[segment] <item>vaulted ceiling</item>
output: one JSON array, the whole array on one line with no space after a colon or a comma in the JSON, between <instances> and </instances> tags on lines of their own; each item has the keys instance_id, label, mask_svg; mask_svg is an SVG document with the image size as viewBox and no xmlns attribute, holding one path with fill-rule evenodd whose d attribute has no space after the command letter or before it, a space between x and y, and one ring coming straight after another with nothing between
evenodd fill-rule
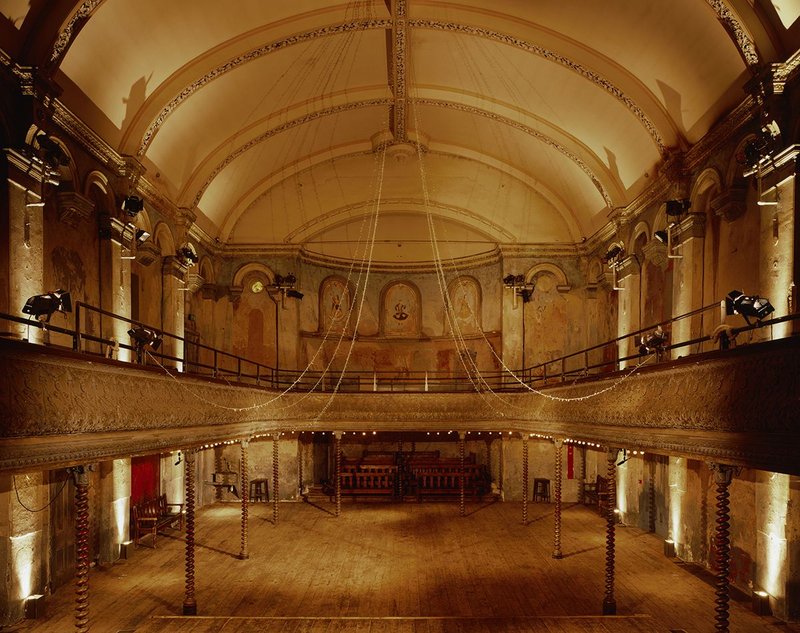
<instances>
[{"instance_id":1,"label":"vaulted ceiling","mask_svg":"<svg viewBox=\"0 0 800 633\"><path fill-rule=\"evenodd\" d=\"M645 188L665 155L673 148L688 149L741 100L751 66L785 59L798 9L788 0L563 1L559 0L389 0L333 3L329 0L264 1L162 0L0 1L2 46L13 60L52 68L65 105L121 154L136 156L147 168L146 177L178 206L197 209L199 225L212 237L233 245L298 245L309 251L335 257L359 257L358 244L371 228L362 221L379 210L376 258L400 263L431 259L429 217L446 258L476 254L509 244L569 245L599 230L612 208L626 205Z\"/></svg>"}]
</instances>

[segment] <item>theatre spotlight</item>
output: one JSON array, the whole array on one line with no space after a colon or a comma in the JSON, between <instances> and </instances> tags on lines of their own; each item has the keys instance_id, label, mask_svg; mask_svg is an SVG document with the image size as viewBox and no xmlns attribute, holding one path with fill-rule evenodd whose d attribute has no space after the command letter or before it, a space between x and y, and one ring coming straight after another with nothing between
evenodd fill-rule
<instances>
[{"instance_id":1,"label":"theatre spotlight","mask_svg":"<svg viewBox=\"0 0 800 633\"><path fill-rule=\"evenodd\" d=\"M26 302L22 309L23 313L33 316L39 320L48 322L54 312L58 311L64 313L72 311L71 294L66 291L59 289L46 294L32 296Z\"/></svg>"},{"instance_id":2,"label":"theatre spotlight","mask_svg":"<svg viewBox=\"0 0 800 633\"><path fill-rule=\"evenodd\" d=\"M654 235L655 239L656 239L662 243L665 244L667 243L669 237L667 231L661 230L657 230L659 231L655 231Z\"/></svg>"},{"instance_id":3,"label":"theatre spotlight","mask_svg":"<svg viewBox=\"0 0 800 633\"><path fill-rule=\"evenodd\" d=\"M612 243L609 247L609 249L603 257L603 261L608 264L613 264L617 262L623 256L625 251L624 246L621 242L616 243Z\"/></svg>"},{"instance_id":4,"label":"theatre spotlight","mask_svg":"<svg viewBox=\"0 0 800 633\"><path fill-rule=\"evenodd\" d=\"M659 325L654 331L641 336L639 350L640 355L643 355L655 352L659 360L669 339L669 333L664 331Z\"/></svg>"},{"instance_id":5,"label":"theatre spotlight","mask_svg":"<svg viewBox=\"0 0 800 633\"><path fill-rule=\"evenodd\" d=\"M728 315L739 314L743 316L748 325L751 325L750 317L755 318L757 323L764 319L765 317L774 312L774 308L768 299L757 296L749 296L738 290L732 290L727 296L725 300L726 306L726 312Z\"/></svg>"},{"instance_id":6,"label":"theatre spotlight","mask_svg":"<svg viewBox=\"0 0 800 633\"><path fill-rule=\"evenodd\" d=\"M691 206L691 201L686 199L680 200L668 200L665 204L665 211L667 216L672 217L678 217L684 214Z\"/></svg>"},{"instance_id":7,"label":"theatre spotlight","mask_svg":"<svg viewBox=\"0 0 800 633\"><path fill-rule=\"evenodd\" d=\"M141 363L143 358L143 351L147 348L156 351L160 346L162 342L162 334L153 329L142 326L136 326L128 331L129 336L134 340L135 348L137 356L137 362Z\"/></svg>"},{"instance_id":8,"label":"theatre spotlight","mask_svg":"<svg viewBox=\"0 0 800 633\"><path fill-rule=\"evenodd\" d=\"M139 197L135 195L129 195L124 198L122 204L122 210L130 217L134 217L143 210L143 200Z\"/></svg>"},{"instance_id":9,"label":"theatre spotlight","mask_svg":"<svg viewBox=\"0 0 800 633\"><path fill-rule=\"evenodd\" d=\"M176 466L181 464L182 462L182 456L181 451L178 451L177 461L173 464Z\"/></svg>"},{"instance_id":10,"label":"theatre spotlight","mask_svg":"<svg viewBox=\"0 0 800 633\"><path fill-rule=\"evenodd\" d=\"M177 257L185 266L190 267L198 262L199 258L194 246L188 242L179 248L176 254Z\"/></svg>"},{"instance_id":11,"label":"theatre spotlight","mask_svg":"<svg viewBox=\"0 0 800 633\"><path fill-rule=\"evenodd\" d=\"M304 294L294 289L287 289L286 294L288 297L300 300L302 300L304 296Z\"/></svg>"},{"instance_id":12,"label":"theatre spotlight","mask_svg":"<svg viewBox=\"0 0 800 633\"><path fill-rule=\"evenodd\" d=\"M150 233L143 229L136 229L135 242L139 245L143 244L150 237Z\"/></svg>"},{"instance_id":13,"label":"theatre spotlight","mask_svg":"<svg viewBox=\"0 0 800 633\"><path fill-rule=\"evenodd\" d=\"M505 288L511 290L513 294L513 308L516 309L517 305L517 297L521 297L524 304L531 300L535 286L534 282L526 283L525 276L521 274L517 275L511 274L507 274L502 280Z\"/></svg>"}]
</instances>

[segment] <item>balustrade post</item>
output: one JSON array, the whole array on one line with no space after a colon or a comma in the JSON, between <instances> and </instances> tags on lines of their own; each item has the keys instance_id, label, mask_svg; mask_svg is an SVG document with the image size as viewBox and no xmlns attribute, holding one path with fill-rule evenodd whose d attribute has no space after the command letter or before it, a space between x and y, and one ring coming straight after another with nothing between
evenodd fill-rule
<instances>
[{"instance_id":1,"label":"balustrade post","mask_svg":"<svg viewBox=\"0 0 800 633\"><path fill-rule=\"evenodd\" d=\"M249 491L248 454L249 440L243 439L240 445L240 451L241 455L240 464L241 502L241 545L238 559L245 560L249 558L248 543L248 513Z\"/></svg>"},{"instance_id":2,"label":"balustrade post","mask_svg":"<svg viewBox=\"0 0 800 633\"><path fill-rule=\"evenodd\" d=\"M90 560L89 549L90 527L89 502L89 473L91 466L86 465L70 469L75 481L75 541L76 551L75 574L75 608L74 617L75 629L77 633L85 633L89 631L89 578Z\"/></svg>"},{"instance_id":3,"label":"balustrade post","mask_svg":"<svg viewBox=\"0 0 800 633\"><path fill-rule=\"evenodd\" d=\"M466 432L459 432L459 461L460 465L459 476L459 490L460 494L459 501L459 512L461 517L466 516L465 507L465 442Z\"/></svg>"},{"instance_id":4,"label":"balustrade post","mask_svg":"<svg viewBox=\"0 0 800 633\"><path fill-rule=\"evenodd\" d=\"M530 434L524 432L522 435L522 525L528 525L528 508L529 486L529 438Z\"/></svg>"},{"instance_id":5,"label":"balustrade post","mask_svg":"<svg viewBox=\"0 0 800 633\"><path fill-rule=\"evenodd\" d=\"M562 559L561 542L561 517L562 507L561 503L562 481L562 453L563 439L554 439L555 459L555 463L554 476L555 480L554 485L555 505L554 516L554 548L552 557L558 559Z\"/></svg>"},{"instance_id":6,"label":"balustrade post","mask_svg":"<svg viewBox=\"0 0 800 633\"><path fill-rule=\"evenodd\" d=\"M273 463L272 467L273 473L272 491L273 495L273 525L276 526L278 521L279 484L279 443L280 433L273 433Z\"/></svg>"},{"instance_id":7,"label":"balustrade post","mask_svg":"<svg viewBox=\"0 0 800 633\"><path fill-rule=\"evenodd\" d=\"M616 615L616 604L614 592L615 572L615 533L616 517L615 513L616 503L616 460L618 456L619 448L609 448L607 452L607 496L606 519L606 552L605 575L605 594L602 609L603 615Z\"/></svg>"},{"instance_id":8,"label":"balustrade post","mask_svg":"<svg viewBox=\"0 0 800 633\"><path fill-rule=\"evenodd\" d=\"M342 451L341 444L342 432L335 432L334 435L335 470L334 474L335 486L335 516L339 517L341 513L341 473Z\"/></svg>"},{"instance_id":9,"label":"balustrade post","mask_svg":"<svg viewBox=\"0 0 800 633\"><path fill-rule=\"evenodd\" d=\"M184 449L185 514L186 526L185 549L185 594L182 609L183 615L197 615L197 605L195 597L195 465L195 448Z\"/></svg>"},{"instance_id":10,"label":"balustrade post","mask_svg":"<svg viewBox=\"0 0 800 633\"><path fill-rule=\"evenodd\" d=\"M715 548L716 581L715 618L715 630L721 633L727 633L729 629L729 618L730 584L729 577L731 556L730 533L730 517L729 488L734 475L739 473L740 469L733 466L715 463L711 463L710 468L714 475L714 481L716 485L716 525L714 538Z\"/></svg>"}]
</instances>

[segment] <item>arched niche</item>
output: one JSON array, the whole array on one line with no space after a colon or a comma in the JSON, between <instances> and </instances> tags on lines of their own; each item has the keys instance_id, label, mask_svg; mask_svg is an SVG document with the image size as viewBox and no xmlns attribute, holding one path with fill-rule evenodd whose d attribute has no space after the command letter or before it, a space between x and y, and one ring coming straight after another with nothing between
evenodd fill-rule
<instances>
[{"instance_id":1,"label":"arched niche","mask_svg":"<svg viewBox=\"0 0 800 633\"><path fill-rule=\"evenodd\" d=\"M235 289L245 289L246 285L249 291L253 292L253 286L256 282L260 283L262 287L256 292L261 292L266 286L274 284L275 275L271 269L265 265L257 262L250 262L239 267L233 277L232 286Z\"/></svg>"},{"instance_id":2,"label":"arched niche","mask_svg":"<svg viewBox=\"0 0 800 633\"><path fill-rule=\"evenodd\" d=\"M354 295L354 290L345 278L337 275L332 275L321 281L319 293L319 321L318 328L320 333L340 333L351 329L352 310Z\"/></svg>"},{"instance_id":3,"label":"arched niche","mask_svg":"<svg viewBox=\"0 0 800 633\"><path fill-rule=\"evenodd\" d=\"M698 176L694 184L690 197L692 205L690 211L698 213L703 213L707 211L711 201L723 191L722 177L716 168L707 168Z\"/></svg>"},{"instance_id":4,"label":"arched niche","mask_svg":"<svg viewBox=\"0 0 800 633\"><path fill-rule=\"evenodd\" d=\"M644 242L646 243L651 237L650 228L647 222L642 221L637 223L632 233L632 237L630 246L627 250L630 252L635 252L634 248L639 240L640 236L644 235Z\"/></svg>"},{"instance_id":5,"label":"arched niche","mask_svg":"<svg viewBox=\"0 0 800 633\"><path fill-rule=\"evenodd\" d=\"M462 275L451 281L448 285L448 296L452 310L450 319L445 318L445 333L450 332L453 325L460 334L470 335L482 332L482 289L477 279L471 276Z\"/></svg>"},{"instance_id":6,"label":"arched niche","mask_svg":"<svg viewBox=\"0 0 800 633\"><path fill-rule=\"evenodd\" d=\"M382 289L380 299L380 331L382 336L401 338L418 338L421 332L422 314L421 315L422 306L421 295L416 285L406 280L398 280L388 284Z\"/></svg>"},{"instance_id":7,"label":"arched niche","mask_svg":"<svg viewBox=\"0 0 800 633\"><path fill-rule=\"evenodd\" d=\"M200 259L198 269L200 274L206 284L212 284L216 283L216 276L211 258L206 255Z\"/></svg>"},{"instance_id":8,"label":"arched niche","mask_svg":"<svg viewBox=\"0 0 800 633\"><path fill-rule=\"evenodd\" d=\"M558 292L565 293L570 291L571 287L563 270L555 264L545 262L534 266L525 274L526 283L531 283L536 284L541 276L548 276L552 277L556 288Z\"/></svg>"},{"instance_id":9,"label":"arched niche","mask_svg":"<svg viewBox=\"0 0 800 633\"><path fill-rule=\"evenodd\" d=\"M154 229L152 238L154 242L158 247L162 257L173 256L176 252L175 240L171 230L167 224L163 222L159 222Z\"/></svg>"}]
</instances>

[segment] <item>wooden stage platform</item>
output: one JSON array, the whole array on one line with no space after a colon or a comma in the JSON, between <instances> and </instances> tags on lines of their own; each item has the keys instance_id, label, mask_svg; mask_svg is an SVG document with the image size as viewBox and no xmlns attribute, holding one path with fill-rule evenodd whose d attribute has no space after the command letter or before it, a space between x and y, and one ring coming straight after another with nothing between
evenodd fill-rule
<instances>
[{"instance_id":1,"label":"wooden stage platform","mask_svg":"<svg viewBox=\"0 0 800 633\"><path fill-rule=\"evenodd\" d=\"M197 515L196 590L198 617L181 618L185 571L183 535L176 531L159 537L157 549L138 547L125 559L107 569L92 569L90 577L90 620L92 633L243 633L248 632L404 633L591 632L714 633L714 587L701 575L690 573L685 565L663 555L663 539L630 526L617 529L616 589L618 619L600 616L604 590L605 520L584 506L566 506L563 515L562 560L553 560L553 504L530 504L528 526L521 524L521 503L467 504L467 517L459 517L457 502L394 503L344 503L340 518L333 517L333 504L325 503L281 503L278 525L273 525L271 504L257 503L250 508L249 560L236 559L240 549L240 510L238 504L224 503L202 508ZM30 633L65 633L73 630L73 587L66 585L47 599L45 619L24 622L15 630ZM731 633L799 633L800 628L778 623L774 618L756 616L745 601L731 603Z\"/></svg>"}]
</instances>

